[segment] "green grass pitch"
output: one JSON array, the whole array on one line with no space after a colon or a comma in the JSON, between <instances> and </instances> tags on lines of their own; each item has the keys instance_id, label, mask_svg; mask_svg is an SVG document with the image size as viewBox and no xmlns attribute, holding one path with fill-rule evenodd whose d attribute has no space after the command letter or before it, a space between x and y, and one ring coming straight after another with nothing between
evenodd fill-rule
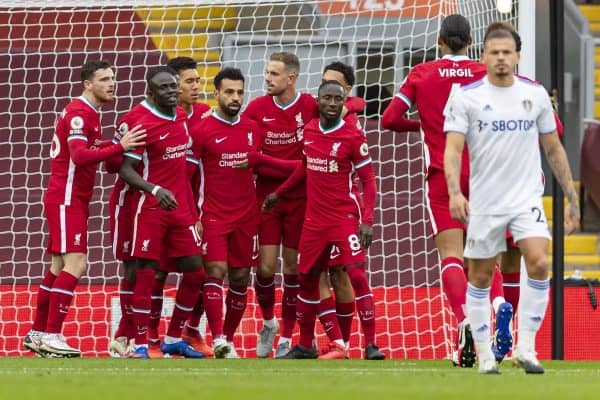
<instances>
[{"instance_id":1,"label":"green grass pitch","mask_svg":"<svg viewBox=\"0 0 600 400\"><path fill-rule=\"evenodd\" d=\"M506 362L501 365L501 375L491 376L478 375L476 369L453 368L448 361L384 361L250 360L200 360L166 359L162 360L69 359L0 358L0 400L30 399L63 400L122 399L126 400L175 399L183 400L220 399L332 400L429 399L503 399L507 400L520 399L600 399L600 362L542 362L546 369L546 375L528 375Z\"/></svg>"}]
</instances>

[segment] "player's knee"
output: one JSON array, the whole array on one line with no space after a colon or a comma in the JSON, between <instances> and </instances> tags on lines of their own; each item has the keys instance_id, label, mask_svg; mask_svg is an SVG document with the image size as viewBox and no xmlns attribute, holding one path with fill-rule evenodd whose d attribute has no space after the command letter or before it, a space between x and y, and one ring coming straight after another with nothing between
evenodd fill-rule
<instances>
[{"instance_id":1,"label":"player's knee","mask_svg":"<svg viewBox=\"0 0 600 400\"><path fill-rule=\"evenodd\" d=\"M297 274L297 266L298 254L297 250L289 248L283 248L283 272L286 274Z\"/></svg>"},{"instance_id":2,"label":"player's knee","mask_svg":"<svg viewBox=\"0 0 600 400\"><path fill-rule=\"evenodd\" d=\"M160 281L163 282L165 281L167 276L167 272L160 270L156 270L155 275L155 279Z\"/></svg>"},{"instance_id":3,"label":"player's knee","mask_svg":"<svg viewBox=\"0 0 600 400\"><path fill-rule=\"evenodd\" d=\"M541 254L541 255L530 258L527 263L527 268L529 277L533 279L546 279L548 275L549 266L546 255Z\"/></svg>"},{"instance_id":4,"label":"player's knee","mask_svg":"<svg viewBox=\"0 0 600 400\"><path fill-rule=\"evenodd\" d=\"M250 268L241 268L239 269L229 270L229 281L231 286L248 286L250 278Z\"/></svg>"},{"instance_id":5,"label":"player's knee","mask_svg":"<svg viewBox=\"0 0 600 400\"><path fill-rule=\"evenodd\" d=\"M488 270L481 268L478 269L469 267L469 282L477 287L482 288L489 288L491 285L493 270Z\"/></svg>"},{"instance_id":6,"label":"player's knee","mask_svg":"<svg viewBox=\"0 0 600 400\"><path fill-rule=\"evenodd\" d=\"M227 272L227 268L226 264L220 263L207 263L205 266L206 274L208 278L223 279L224 279Z\"/></svg>"},{"instance_id":7,"label":"player's knee","mask_svg":"<svg viewBox=\"0 0 600 400\"><path fill-rule=\"evenodd\" d=\"M292 262L284 260L283 266L282 269L284 274L289 274L294 275L298 274L297 269L297 265L296 261Z\"/></svg>"},{"instance_id":8,"label":"player's knee","mask_svg":"<svg viewBox=\"0 0 600 400\"><path fill-rule=\"evenodd\" d=\"M259 265L257 269L257 275L263 278L267 278L273 276L275 273L277 265L277 258L268 258L264 257L266 258L261 258Z\"/></svg>"},{"instance_id":9,"label":"player's knee","mask_svg":"<svg viewBox=\"0 0 600 400\"><path fill-rule=\"evenodd\" d=\"M66 254L64 257L64 266L63 270L78 278L84 275L87 269L87 258L85 254L81 253L74 253L72 254Z\"/></svg>"},{"instance_id":10,"label":"player's knee","mask_svg":"<svg viewBox=\"0 0 600 400\"><path fill-rule=\"evenodd\" d=\"M135 269L135 261L131 260L126 260L128 261L123 261L124 271L124 278L129 281L131 282L135 282L136 278Z\"/></svg>"}]
</instances>

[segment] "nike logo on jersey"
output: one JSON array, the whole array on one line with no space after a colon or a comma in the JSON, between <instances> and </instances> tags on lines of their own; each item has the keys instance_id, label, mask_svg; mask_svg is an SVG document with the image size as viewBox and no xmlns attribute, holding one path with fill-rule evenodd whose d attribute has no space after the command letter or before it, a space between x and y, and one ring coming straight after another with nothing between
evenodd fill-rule
<instances>
[{"instance_id":1,"label":"nike logo on jersey","mask_svg":"<svg viewBox=\"0 0 600 400\"><path fill-rule=\"evenodd\" d=\"M162 140L166 138L168 136L169 136L170 133L169 132L163 135L159 135L159 139Z\"/></svg>"},{"instance_id":2,"label":"nike logo on jersey","mask_svg":"<svg viewBox=\"0 0 600 400\"><path fill-rule=\"evenodd\" d=\"M361 253L363 251L361 250L356 250L358 251L353 251L351 252L352 256L355 256Z\"/></svg>"},{"instance_id":3,"label":"nike logo on jersey","mask_svg":"<svg viewBox=\"0 0 600 400\"><path fill-rule=\"evenodd\" d=\"M313 141L304 141L305 146L306 145L309 145L313 143Z\"/></svg>"},{"instance_id":4,"label":"nike logo on jersey","mask_svg":"<svg viewBox=\"0 0 600 400\"><path fill-rule=\"evenodd\" d=\"M219 138L215 139L215 143L219 144L220 143L227 139L227 137L221 137L223 138Z\"/></svg>"},{"instance_id":5,"label":"nike logo on jersey","mask_svg":"<svg viewBox=\"0 0 600 400\"><path fill-rule=\"evenodd\" d=\"M275 118L271 118L263 117L262 121L264 122L268 122L275 121Z\"/></svg>"}]
</instances>

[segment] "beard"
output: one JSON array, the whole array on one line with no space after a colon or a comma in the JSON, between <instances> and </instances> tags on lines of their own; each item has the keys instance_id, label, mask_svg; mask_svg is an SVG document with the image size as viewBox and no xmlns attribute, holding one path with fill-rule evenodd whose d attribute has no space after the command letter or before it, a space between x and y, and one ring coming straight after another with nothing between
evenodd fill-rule
<instances>
[{"instance_id":1,"label":"beard","mask_svg":"<svg viewBox=\"0 0 600 400\"><path fill-rule=\"evenodd\" d=\"M240 111L241 109L241 104L239 107L235 108L230 108L231 104L228 105L222 104L221 103L220 108L223 112L224 113L229 116L232 117L236 116Z\"/></svg>"}]
</instances>

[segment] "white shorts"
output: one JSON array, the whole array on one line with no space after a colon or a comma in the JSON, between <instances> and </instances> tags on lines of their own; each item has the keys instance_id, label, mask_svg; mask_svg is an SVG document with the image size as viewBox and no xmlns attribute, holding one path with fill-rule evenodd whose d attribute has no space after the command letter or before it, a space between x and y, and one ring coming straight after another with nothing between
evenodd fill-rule
<instances>
[{"instance_id":1,"label":"white shorts","mask_svg":"<svg viewBox=\"0 0 600 400\"><path fill-rule=\"evenodd\" d=\"M529 210L515 214L491 215L471 215L468 222L466 243L464 254L465 258L478 259L487 259L495 257L499 253L506 251L506 243L505 232L507 229L512 233L514 240L518 243L521 239L536 237L551 239L551 237L541 201L539 205L531 207Z\"/></svg>"}]
</instances>

